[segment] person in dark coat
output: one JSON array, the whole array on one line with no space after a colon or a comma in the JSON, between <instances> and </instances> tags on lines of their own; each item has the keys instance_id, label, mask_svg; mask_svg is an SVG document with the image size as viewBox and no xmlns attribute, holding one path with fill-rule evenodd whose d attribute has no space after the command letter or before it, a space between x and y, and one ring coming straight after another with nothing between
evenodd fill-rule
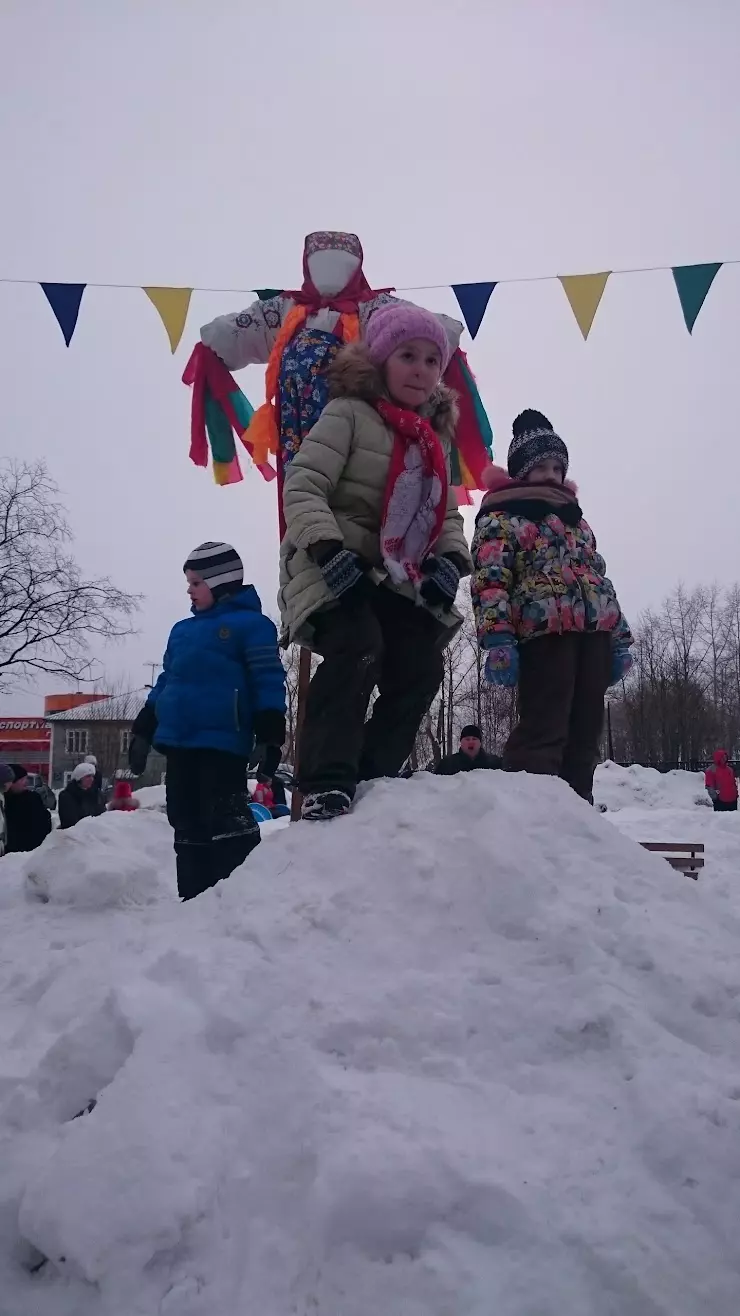
<instances>
[{"instance_id":1,"label":"person in dark coat","mask_svg":"<svg viewBox=\"0 0 740 1316\"><path fill-rule=\"evenodd\" d=\"M167 758L166 787L167 815L174 832L178 888L182 900L191 899L231 874L260 842L260 832L250 808L246 773L257 742L258 776L271 778L279 765L285 734L285 672L280 660L275 625L262 613L260 600L252 585L243 585L244 567L237 552L230 544L206 542L192 552L184 565L193 616L177 623L171 631L160 677L132 728L129 763L134 776L142 775L151 743Z\"/></svg>"},{"instance_id":2,"label":"person in dark coat","mask_svg":"<svg viewBox=\"0 0 740 1316\"><path fill-rule=\"evenodd\" d=\"M67 786L60 792L58 806L60 829L67 829L75 825L86 817L96 817L106 811L99 792L95 788L95 779L96 769L91 763L81 763L76 766L71 775L71 779Z\"/></svg>"},{"instance_id":3,"label":"person in dark coat","mask_svg":"<svg viewBox=\"0 0 740 1316\"><path fill-rule=\"evenodd\" d=\"M464 727L461 732L459 752L443 757L434 769L435 775L455 775L460 772L466 772L476 769L501 769L502 761L500 757L488 753L483 749L481 728L471 724Z\"/></svg>"},{"instance_id":4,"label":"person in dark coat","mask_svg":"<svg viewBox=\"0 0 740 1316\"><path fill-rule=\"evenodd\" d=\"M52 828L51 816L39 794L31 790L27 770L20 764L10 763L15 779L10 785L5 800L7 828L7 842L6 849L8 853L27 852L32 851L39 847Z\"/></svg>"},{"instance_id":5,"label":"person in dark coat","mask_svg":"<svg viewBox=\"0 0 740 1316\"><path fill-rule=\"evenodd\" d=\"M0 761L0 858L5 854L7 843L7 825L5 807L6 796L14 780L13 769L6 763Z\"/></svg>"}]
</instances>

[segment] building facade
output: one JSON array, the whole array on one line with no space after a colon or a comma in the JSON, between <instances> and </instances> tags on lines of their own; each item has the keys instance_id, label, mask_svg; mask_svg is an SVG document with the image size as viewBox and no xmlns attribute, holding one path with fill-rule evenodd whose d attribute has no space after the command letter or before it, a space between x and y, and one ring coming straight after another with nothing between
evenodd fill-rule
<instances>
[{"instance_id":1,"label":"building facade","mask_svg":"<svg viewBox=\"0 0 740 1316\"><path fill-rule=\"evenodd\" d=\"M91 755L96 758L98 767L104 779L111 781L117 773L128 773L128 751L133 723L149 693L145 690L105 698L49 715L47 721L51 731L49 756L50 770L50 785L57 790L65 786L73 769ZM150 754L145 774L137 780L137 787L162 783L167 762L163 756L153 749Z\"/></svg>"}]
</instances>

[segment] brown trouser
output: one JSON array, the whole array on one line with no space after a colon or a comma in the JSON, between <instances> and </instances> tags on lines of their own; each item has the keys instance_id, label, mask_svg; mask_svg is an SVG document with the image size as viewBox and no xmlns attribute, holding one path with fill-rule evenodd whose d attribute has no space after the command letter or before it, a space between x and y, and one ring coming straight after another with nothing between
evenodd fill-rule
<instances>
[{"instance_id":1,"label":"brown trouser","mask_svg":"<svg viewBox=\"0 0 740 1316\"><path fill-rule=\"evenodd\" d=\"M535 638L520 647L519 721L510 736L504 751L504 769L560 776L583 798L590 800L603 725L605 693L608 687L611 669L611 635L605 631L585 634L546 635Z\"/></svg>"}]
</instances>

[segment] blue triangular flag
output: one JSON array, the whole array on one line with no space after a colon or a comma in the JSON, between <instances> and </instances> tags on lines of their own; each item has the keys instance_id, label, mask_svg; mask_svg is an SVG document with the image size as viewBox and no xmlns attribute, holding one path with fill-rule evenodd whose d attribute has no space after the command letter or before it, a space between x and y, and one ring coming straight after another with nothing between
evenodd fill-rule
<instances>
[{"instance_id":1,"label":"blue triangular flag","mask_svg":"<svg viewBox=\"0 0 740 1316\"><path fill-rule=\"evenodd\" d=\"M62 331L67 347L70 344L76 325L85 284L47 283L42 282L40 285L53 311Z\"/></svg>"},{"instance_id":2,"label":"blue triangular flag","mask_svg":"<svg viewBox=\"0 0 740 1316\"><path fill-rule=\"evenodd\" d=\"M472 339L476 336L481 324L491 295L496 286L496 282L463 283L452 287Z\"/></svg>"}]
</instances>

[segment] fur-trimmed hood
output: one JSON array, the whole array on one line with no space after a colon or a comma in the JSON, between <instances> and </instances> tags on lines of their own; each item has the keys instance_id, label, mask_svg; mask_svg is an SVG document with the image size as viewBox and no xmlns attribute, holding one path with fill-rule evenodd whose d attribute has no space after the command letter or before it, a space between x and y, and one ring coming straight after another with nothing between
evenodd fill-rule
<instances>
[{"instance_id":1,"label":"fur-trimmed hood","mask_svg":"<svg viewBox=\"0 0 740 1316\"><path fill-rule=\"evenodd\" d=\"M379 398L389 397L382 373L370 359L363 343L351 343L340 350L329 369L330 398L357 398L373 406ZM459 410L456 393L441 382L430 399L419 411L429 422L445 445L452 446L459 415Z\"/></svg>"},{"instance_id":2,"label":"fur-trimmed hood","mask_svg":"<svg viewBox=\"0 0 740 1316\"><path fill-rule=\"evenodd\" d=\"M535 484L511 477L504 468L491 464L483 471L483 482L488 491L483 497L475 522L493 510L500 510L538 522L543 520L550 514L557 514L565 524L576 525L582 520L583 514L577 500L578 489L575 483L569 479L564 480L562 486L546 484Z\"/></svg>"}]
</instances>

